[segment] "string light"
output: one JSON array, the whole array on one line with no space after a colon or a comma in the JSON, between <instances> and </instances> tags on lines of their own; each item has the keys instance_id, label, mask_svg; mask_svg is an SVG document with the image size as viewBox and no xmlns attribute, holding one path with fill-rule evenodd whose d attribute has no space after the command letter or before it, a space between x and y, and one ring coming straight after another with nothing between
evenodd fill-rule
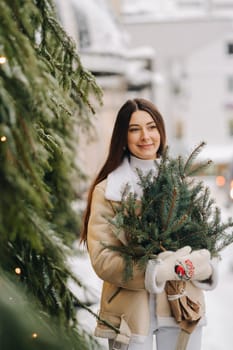
<instances>
[{"instance_id":1,"label":"string light","mask_svg":"<svg viewBox=\"0 0 233 350\"><path fill-rule=\"evenodd\" d=\"M1 142L5 142L7 139L7 138L4 134L2 137L1 135L1 139L0 137Z\"/></svg>"},{"instance_id":2,"label":"string light","mask_svg":"<svg viewBox=\"0 0 233 350\"><path fill-rule=\"evenodd\" d=\"M35 331L33 334L32 332L32 338L35 339L39 336L38 335Z\"/></svg>"},{"instance_id":3,"label":"string light","mask_svg":"<svg viewBox=\"0 0 233 350\"><path fill-rule=\"evenodd\" d=\"M21 269L18 267L15 268L15 273L19 275L21 274Z\"/></svg>"},{"instance_id":4,"label":"string light","mask_svg":"<svg viewBox=\"0 0 233 350\"><path fill-rule=\"evenodd\" d=\"M0 56L0 64L2 64L6 63L6 57L2 56Z\"/></svg>"},{"instance_id":5,"label":"string light","mask_svg":"<svg viewBox=\"0 0 233 350\"><path fill-rule=\"evenodd\" d=\"M220 175L216 177L216 182L217 186L222 187L225 185L226 181L225 177Z\"/></svg>"}]
</instances>

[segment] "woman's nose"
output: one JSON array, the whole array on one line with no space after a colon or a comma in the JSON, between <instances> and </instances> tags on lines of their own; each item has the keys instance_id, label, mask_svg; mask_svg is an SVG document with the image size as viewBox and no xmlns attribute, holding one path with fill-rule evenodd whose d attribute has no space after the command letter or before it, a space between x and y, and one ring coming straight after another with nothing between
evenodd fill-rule
<instances>
[{"instance_id":1,"label":"woman's nose","mask_svg":"<svg viewBox=\"0 0 233 350\"><path fill-rule=\"evenodd\" d=\"M149 133L147 129L143 129L142 132L142 136L141 134L142 139L148 139L149 137Z\"/></svg>"}]
</instances>

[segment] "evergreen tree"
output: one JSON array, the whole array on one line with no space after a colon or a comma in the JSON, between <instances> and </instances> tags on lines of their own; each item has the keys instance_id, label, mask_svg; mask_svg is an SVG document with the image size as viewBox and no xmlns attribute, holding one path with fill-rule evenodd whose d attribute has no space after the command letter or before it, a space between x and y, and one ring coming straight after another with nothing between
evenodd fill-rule
<instances>
[{"instance_id":1,"label":"evergreen tree","mask_svg":"<svg viewBox=\"0 0 233 350\"><path fill-rule=\"evenodd\" d=\"M21 286L13 281L11 276L7 276L1 269L1 274L0 281L1 285L0 304L0 348L8 350L39 350L43 349L56 350L62 350L66 349L73 350L90 350L91 346L86 335L82 333L82 331L77 328L66 327L65 324L58 324L58 320L47 313L41 311L39 312L38 300L34 298L23 290ZM92 346L94 348L98 348L96 343L96 347Z\"/></svg>"},{"instance_id":2,"label":"evergreen tree","mask_svg":"<svg viewBox=\"0 0 233 350\"><path fill-rule=\"evenodd\" d=\"M165 151L160 161L155 161L155 165L157 170L157 175L151 171L148 175L143 175L138 168L138 173L143 194L140 202L137 198L136 194L130 193L126 185L122 198L122 202L117 208L117 213L113 220L110 221L116 235L124 230L127 241L127 245L118 247L112 246L108 248L120 252L125 260L125 279L131 278L133 263L137 263L140 267L144 267L149 259L155 257L161 252L167 250L176 250L187 245L191 246L193 250L205 248L209 250L212 256L217 256L222 249L233 242L233 233L228 232L229 227L233 227L233 223L231 219L226 223L222 223L220 209L216 206L214 201L210 196L210 189L202 182L193 177L210 164L209 161L201 163L195 162L197 156L204 145L203 143L196 147L186 160L180 156L174 159L169 156L168 147Z\"/></svg>"},{"instance_id":3,"label":"evergreen tree","mask_svg":"<svg viewBox=\"0 0 233 350\"><path fill-rule=\"evenodd\" d=\"M57 21L52 0L1 0L0 5L0 178L0 244L1 268L10 274L16 283L22 282L26 293L34 294L40 310L56 318L58 324L75 329L76 323L75 297L67 287L67 279L72 275L66 264L67 243L74 240L78 232L77 214L72 210L71 204L79 190L78 185L84 175L82 169L77 168L74 163L80 132L86 131L91 125L91 115L95 111L89 99L95 95L97 101L101 102L101 91L97 85L93 76L82 66L74 44ZM72 185L72 173L76 176L75 189Z\"/></svg>"}]
</instances>

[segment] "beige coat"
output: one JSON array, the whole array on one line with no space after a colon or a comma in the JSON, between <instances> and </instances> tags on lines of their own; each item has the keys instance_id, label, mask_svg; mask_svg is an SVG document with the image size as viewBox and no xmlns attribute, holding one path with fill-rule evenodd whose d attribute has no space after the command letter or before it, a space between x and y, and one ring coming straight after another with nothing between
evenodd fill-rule
<instances>
[{"instance_id":1,"label":"beige coat","mask_svg":"<svg viewBox=\"0 0 233 350\"><path fill-rule=\"evenodd\" d=\"M108 218L113 218L115 214L114 207L117 203L105 199L105 194L106 180L97 185L93 194L91 213L88 229L88 249L92 265L96 273L103 281L103 286L99 316L121 330L118 336L118 340L124 343L128 343L130 338L134 338L134 341L143 342L148 333L150 324L149 293L145 290L144 279L145 272L135 267L133 273L133 278L126 282L123 282L124 261L119 253L106 248L103 243L110 245L119 245L126 244L124 237L117 237L113 234ZM170 309L165 292L156 295L158 324L160 326L178 326L171 314ZM189 296L200 304L202 316L205 312L203 291L192 283L188 281L187 288ZM107 338L116 338L116 333L105 324L99 321L95 331L95 336Z\"/></svg>"}]
</instances>

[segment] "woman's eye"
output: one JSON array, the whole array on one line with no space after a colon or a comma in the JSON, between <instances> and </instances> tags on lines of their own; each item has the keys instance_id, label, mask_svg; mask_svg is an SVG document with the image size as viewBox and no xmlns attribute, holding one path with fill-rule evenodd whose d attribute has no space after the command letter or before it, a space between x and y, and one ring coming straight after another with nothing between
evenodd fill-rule
<instances>
[{"instance_id":1,"label":"woman's eye","mask_svg":"<svg viewBox=\"0 0 233 350\"><path fill-rule=\"evenodd\" d=\"M129 132L134 132L139 131L139 128L133 128L129 129Z\"/></svg>"}]
</instances>

